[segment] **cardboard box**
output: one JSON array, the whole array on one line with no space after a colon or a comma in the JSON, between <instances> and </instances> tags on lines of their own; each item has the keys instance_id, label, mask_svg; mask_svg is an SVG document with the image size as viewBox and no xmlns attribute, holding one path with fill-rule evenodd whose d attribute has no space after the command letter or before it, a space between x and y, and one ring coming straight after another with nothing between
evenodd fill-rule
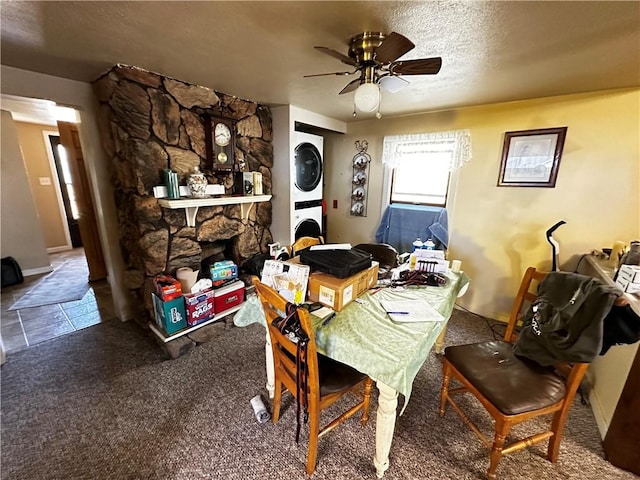
<instances>
[{"instance_id":1,"label":"cardboard box","mask_svg":"<svg viewBox=\"0 0 640 480\"><path fill-rule=\"evenodd\" d=\"M238 267L231 261L224 261L220 262L215 262L210 268L210 277L213 282L222 281L237 278L238 274Z\"/></svg>"},{"instance_id":2,"label":"cardboard box","mask_svg":"<svg viewBox=\"0 0 640 480\"><path fill-rule=\"evenodd\" d=\"M261 282L273 288L288 301L296 304L300 304L304 302L308 291L308 282L310 267L299 263L299 257L294 257L293 261L267 260L265 261L261 277Z\"/></svg>"},{"instance_id":3,"label":"cardboard box","mask_svg":"<svg viewBox=\"0 0 640 480\"><path fill-rule=\"evenodd\" d=\"M211 319L215 316L214 295L214 290L207 290L202 292L185 295L186 320L188 326L193 326Z\"/></svg>"},{"instance_id":4,"label":"cardboard box","mask_svg":"<svg viewBox=\"0 0 640 480\"><path fill-rule=\"evenodd\" d=\"M244 290L245 284L239 280L224 287L214 290L214 308L218 315L229 309L241 304L244 300Z\"/></svg>"},{"instance_id":5,"label":"cardboard box","mask_svg":"<svg viewBox=\"0 0 640 480\"><path fill-rule=\"evenodd\" d=\"M162 301L169 301L182 296L182 288L180 282L170 275L158 275L154 277L154 284L157 294Z\"/></svg>"},{"instance_id":6,"label":"cardboard box","mask_svg":"<svg viewBox=\"0 0 640 480\"><path fill-rule=\"evenodd\" d=\"M348 278L341 279L325 273L317 272L311 273L309 277L309 300L320 303L337 311L340 311L353 301L356 297L376 284L378 275L378 262L373 261L371 267Z\"/></svg>"},{"instance_id":7,"label":"cardboard box","mask_svg":"<svg viewBox=\"0 0 640 480\"><path fill-rule=\"evenodd\" d=\"M152 293L152 297L156 324L169 335L171 335L187 327L184 297L181 296L165 302L154 293Z\"/></svg>"},{"instance_id":8,"label":"cardboard box","mask_svg":"<svg viewBox=\"0 0 640 480\"><path fill-rule=\"evenodd\" d=\"M640 284L640 266L630 265L621 265L618 274L618 278L625 280L630 283L635 284Z\"/></svg>"}]
</instances>

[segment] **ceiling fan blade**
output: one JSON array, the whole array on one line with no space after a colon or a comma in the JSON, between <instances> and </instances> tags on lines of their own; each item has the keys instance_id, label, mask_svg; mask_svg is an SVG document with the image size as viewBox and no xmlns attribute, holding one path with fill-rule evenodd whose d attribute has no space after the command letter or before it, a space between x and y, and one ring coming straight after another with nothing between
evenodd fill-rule
<instances>
[{"instance_id":1,"label":"ceiling fan blade","mask_svg":"<svg viewBox=\"0 0 640 480\"><path fill-rule=\"evenodd\" d=\"M350 75L357 72L355 71L351 72L345 71L341 72L336 72L328 73L316 74L304 75L303 78L317 77L320 76L331 76L329 75L342 76Z\"/></svg>"},{"instance_id":2,"label":"ceiling fan blade","mask_svg":"<svg viewBox=\"0 0 640 480\"><path fill-rule=\"evenodd\" d=\"M434 57L432 58L428 58L393 62L389 67L390 72L397 75L413 75L436 74L440 71L442 64L442 57Z\"/></svg>"},{"instance_id":3,"label":"ceiling fan blade","mask_svg":"<svg viewBox=\"0 0 640 480\"><path fill-rule=\"evenodd\" d=\"M339 94L343 94L351 92L356 90L360 84L360 80L359 78L352 81L343 88L339 93Z\"/></svg>"},{"instance_id":4,"label":"ceiling fan blade","mask_svg":"<svg viewBox=\"0 0 640 480\"><path fill-rule=\"evenodd\" d=\"M395 93L403 89L408 86L410 82L399 76L391 75L386 75L381 77L378 81L381 88L390 93Z\"/></svg>"},{"instance_id":5,"label":"ceiling fan blade","mask_svg":"<svg viewBox=\"0 0 640 480\"><path fill-rule=\"evenodd\" d=\"M414 43L404 36L395 32L391 32L375 50L375 60L381 63L388 63L393 61L410 51L415 47Z\"/></svg>"},{"instance_id":6,"label":"ceiling fan blade","mask_svg":"<svg viewBox=\"0 0 640 480\"><path fill-rule=\"evenodd\" d=\"M356 66L357 62L353 59L341 53L326 47L318 46L313 47L317 50L335 58L348 65Z\"/></svg>"}]
</instances>

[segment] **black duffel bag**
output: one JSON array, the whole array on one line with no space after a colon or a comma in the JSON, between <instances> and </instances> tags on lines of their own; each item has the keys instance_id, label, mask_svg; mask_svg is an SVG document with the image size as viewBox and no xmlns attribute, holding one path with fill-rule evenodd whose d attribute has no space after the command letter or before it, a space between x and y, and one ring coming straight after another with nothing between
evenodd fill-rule
<instances>
[{"instance_id":1,"label":"black duffel bag","mask_svg":"<svg viewBox=\"0 0 640 480\"><path fill-rule=\"evenodd\" d=\"M4 287L22 283L24 279L21 269L17 261L12 257L6 257L1 259L1 287L4 288Z\"/></svg>"}]
</instances>

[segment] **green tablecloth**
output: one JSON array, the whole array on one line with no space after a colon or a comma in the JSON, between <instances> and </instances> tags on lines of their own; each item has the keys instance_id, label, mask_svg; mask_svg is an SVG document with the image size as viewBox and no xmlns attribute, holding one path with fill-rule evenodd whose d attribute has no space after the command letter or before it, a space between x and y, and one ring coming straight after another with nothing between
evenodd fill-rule
<instances>
[{"instance_id":1,"label":"green tablecloth","mask_svg":"<svg viewBox=\"0 0 640 480\"><path fill-rule=\"evenodd\" d=\"M322 325L320 320L313 316L318 351L329 357L346 364L393 388L405 397L405 407L411 394L413 380L426 359L438 336L445 327L453 309L456 298L470 281L463 272L447 272L447 285L435 287L384 288L374 293L366 292L359 297L362 303L353 302L340 312L326 325ZM380 300L409 300L422 298L444 316L445 321L437 322L395 323L389 318L380 304ZM261 305L257 297L249 297L233 319L236 326L244 326L257 322L267 326Z\"/></svg>"}]
</instances>

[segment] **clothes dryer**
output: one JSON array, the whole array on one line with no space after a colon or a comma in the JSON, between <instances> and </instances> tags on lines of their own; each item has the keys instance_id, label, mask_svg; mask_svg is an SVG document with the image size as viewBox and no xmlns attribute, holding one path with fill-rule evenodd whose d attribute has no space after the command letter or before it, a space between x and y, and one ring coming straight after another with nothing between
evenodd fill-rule
<instances>
[{"instance_id":1,"label":"clothes dryer","mask_svg":"<svg viewBox=\"0 0 640 480\"><path fill-rule=\"evenodd\" d=\"M323 137L303 132L295 131L292 137L294 145L292 159L292 181L294 185L292 193L292 197L293 202L322 200L323 194Z\"/></svg>"},{"instance_id":2,"label":"clothes dryer","mask_svg":"<svg viewBox=\"0 0 640 480\"><path fill-rule=\"evenodd\" d=\"M291 224L293 229L292 234L293 241L305 236L318 237L322 235L322 209L321 200L316 200L312 201L295 202L294 206L294 210Z\"/></svg>"}]
</instances>

